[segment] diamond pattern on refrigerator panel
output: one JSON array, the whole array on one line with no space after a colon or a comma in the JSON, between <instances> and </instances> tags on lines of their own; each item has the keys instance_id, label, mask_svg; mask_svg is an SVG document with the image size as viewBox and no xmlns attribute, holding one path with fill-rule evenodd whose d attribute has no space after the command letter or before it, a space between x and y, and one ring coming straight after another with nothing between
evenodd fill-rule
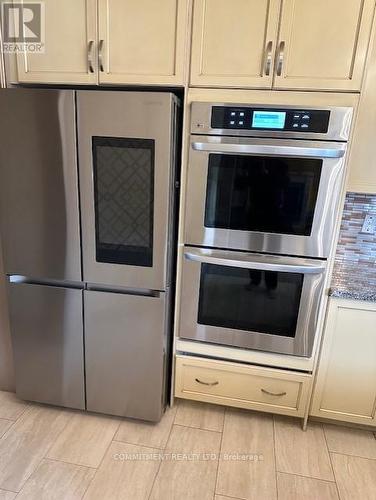
<instances>
[{"instance_id":1,"label":"diamond pattern on refrigerator panel","mask_svg":"<svg viewBox=\"0 0 376 500\"><path fill-rule=\"evenodd\" d=\"M153 213L154 191L154 141L143 139L93 138L94 159L95 163L96 214L97 244L114 252L118 251L131 253L144 252L150 253L153 246ZM113 260L116 264L116 256Z\"/></svg>"}]
</instances>

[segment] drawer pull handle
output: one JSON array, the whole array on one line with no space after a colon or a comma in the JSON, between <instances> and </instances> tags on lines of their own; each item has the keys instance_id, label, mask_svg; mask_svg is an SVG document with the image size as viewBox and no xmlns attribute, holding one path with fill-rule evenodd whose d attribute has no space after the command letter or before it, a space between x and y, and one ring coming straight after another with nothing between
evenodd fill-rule
<instances>
[{"instance_id":1,"label":"drawer pull handle","mask_svg":"<svg viewBox=\"0 0 376 500\"><path fill-rule=\"evenodd\" d=\"M217 381L211 383L205 382L202 381L197 378L195 378L195 381L200 384L208 386L214 386L219 385L219 382Z\"/></svg>"},{"instance_id":2,"label":"drawer pull handle","mask_svg":"<svg viewBox=\"0 0 376 500\"><path fill-rule=\"evenodd\" d=\"M275 393L270 392L264 389L261 389L261 392L267 395L273 396L280 397L287 395L287 392Z\"/></svg>"}]
</instances>

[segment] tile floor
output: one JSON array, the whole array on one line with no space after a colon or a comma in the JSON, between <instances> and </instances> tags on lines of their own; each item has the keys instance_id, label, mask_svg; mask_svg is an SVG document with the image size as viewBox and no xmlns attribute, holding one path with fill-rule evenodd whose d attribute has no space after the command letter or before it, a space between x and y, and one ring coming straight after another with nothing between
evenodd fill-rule
<instances>
[{"instance_id":1,"label":"tile floor","mask_svg":"<svg viewBox=\"0 0 376 500\"><path fill-rule=\"evenodd\" d=\"M25 500L146 500L275 500L376 500L376 440L373 432L311 422L306 433L302 431L298 420L180 400L173 409L169 409L160 423L156 425L19 402L13 394L0 392L0 500L20 499Z\"/></svg>"}]
</instances>

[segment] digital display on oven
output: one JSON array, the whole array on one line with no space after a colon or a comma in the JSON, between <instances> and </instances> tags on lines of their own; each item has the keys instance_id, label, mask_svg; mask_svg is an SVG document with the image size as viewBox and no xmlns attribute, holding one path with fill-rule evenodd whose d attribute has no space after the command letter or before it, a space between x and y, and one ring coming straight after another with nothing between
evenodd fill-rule
<instances>
[{"instance_id":1,"label":"digital display on oven","mask_svg":"<svg viewBox=\"0 0 376 500\"><path fill-rule=\"evenodd\" d=\"M286 120L286 112L267 111L261 110L254 110L253 114L252 125L253 128L268 129L284 129Z\"/></svg>"}]
</instances>

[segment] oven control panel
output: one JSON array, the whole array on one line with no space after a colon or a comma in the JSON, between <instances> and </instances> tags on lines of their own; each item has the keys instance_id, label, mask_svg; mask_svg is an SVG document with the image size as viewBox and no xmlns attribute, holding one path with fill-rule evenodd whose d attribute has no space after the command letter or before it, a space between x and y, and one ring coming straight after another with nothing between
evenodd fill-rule
<instances>
[{"instance_id":1,"label":"oven control panel","mask_svg":"<svg viewBox=\"0 0 376 500\"><path fill-rule=\"evenodd\" d=\"M211 128L216 129L255 130L290 131L316 133L326 133L328 130L330 115L330 111L326 110L283 109L246 107L212 106Z\"/></svg>"}]
</instances>

